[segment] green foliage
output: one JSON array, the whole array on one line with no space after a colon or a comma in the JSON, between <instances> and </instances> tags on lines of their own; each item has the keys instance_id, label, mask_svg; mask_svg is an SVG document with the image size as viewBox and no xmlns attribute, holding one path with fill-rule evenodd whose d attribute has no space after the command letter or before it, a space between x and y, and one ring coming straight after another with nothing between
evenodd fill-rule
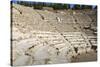
<instances>
[{"instance_id":1,"label":"green foliage","mask_svg":"<svg viewBox=\"0 0 100 67\"><path fill-rule=\"evenodd\" d=\"M52 6L54 10L59 10L64 9L68 9L68 5L66 4L55 4Z\"/></svg>"},{"instance_id":2,"label":"green foliage","mask_svg":"<svg viewBox=\"0 0 100 67\"><path fill-rule=\"evenodd\" d=\"M39 5L35 5L34 8L35 9L42 9L43 7Z\"/></svg>"},{"instance_id":3,"label":"green foliage","mask_svg":"<svg viewBox=\"0 0 100 67\"><path fill-rule=\"evenodd\" d=\"M89 5L83 5L83 7L81 8L86 9L91 9L93 7Z\"/></svg>"},{"instance_id":4,"label":"green foliage","mask_svg":"<svg viewBox=\"0 0 100 67\"><path fill-rule=\"evenodd\" d=\"M43 7L43 3L39 3L37 4L33 4L34 9L42 9Z\"/></svg>"},{"instance_id":5,"label":"green foliage","mask_svg":"<svg viewBox=\"0 0 100 67\"><path fill-rule=\"evenodd\" d=\"M81 6L79 5L75 5L74 9L81 9Z\"/></svg>"},{"instance_id":6,"label":"green foliage","mask_svg":"<svg viewBox=\"0 0 100 67\"><path fill-rule=\"evenodd\" d=\"M69 8L68 4L65 4L63 5L64 9L68 9Z\"/></svg>"},{"instance_id":7,"label":"green foliage","mask_svg":"<svg viewBox=\"0 0 100 67\"><path fill-rule=\"evenodd\" d=\"M17 4L18 4L31 7L32 5L32 4L26 1L18 1Z\"/></svg>"},{"instance_id":8,"label":"green foliage","mask_svg":"<svg viewBox=\"0 0 100 67\"><path fill-rule=\"evenodd\" d=\"M49 3L39 2L35 2L21 1L16 2L21 5L32 7L34 7L34 9L42 9L44 7L51 7L55 10L69 9L69 5L68 4L54 3ZM73 9L92 9L92 6L88 5L82 5L82 8L81 5L75 5Z\"/></svg>"}]
</instances>

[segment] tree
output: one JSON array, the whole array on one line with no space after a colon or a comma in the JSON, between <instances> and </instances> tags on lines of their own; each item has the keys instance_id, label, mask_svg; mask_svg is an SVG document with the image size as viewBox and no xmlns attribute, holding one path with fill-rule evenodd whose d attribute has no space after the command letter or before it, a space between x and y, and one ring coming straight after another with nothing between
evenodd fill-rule
<instances>
[{"instance_id":1,"label":"tree","mask_svg":"<svg viewBox=\"0 0 100 67\"><path fill-rule=\"evenodd\" d=\"M74 9L81 9L81 5L75 5Z\"/></svg>"},{"instance_id":2,"label":"tree","mask_svg":"<svg viewBox=\"0 0 100 67\"><path fill-rule=\"evenodd\" d=\"M90 5L83 5L83 7L81 8L86 9L92 9L92 6Z\"/></svg>"}]
</instances>

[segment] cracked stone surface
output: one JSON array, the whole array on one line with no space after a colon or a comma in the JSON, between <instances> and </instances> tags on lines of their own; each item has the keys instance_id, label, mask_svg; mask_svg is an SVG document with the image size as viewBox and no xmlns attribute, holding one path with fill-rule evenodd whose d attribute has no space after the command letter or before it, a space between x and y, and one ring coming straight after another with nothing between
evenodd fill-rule
<instances>
[{"instance_id":1,"label":"cracked stone surface","mask_svg":"<svg viewBox=\"0 0 100 67\"><path fill-rule=\"evenodd\" d=\"M46 10L38 10L34 9L31 7L26 7L21 5L15 4L13 4L12 11L12 36L11 40L12 44L11 43L12 49L12 56L11 54L12 65L17 66L27 65L44 64L53 64L64 63L79 62L92 61L96 61L97 59L97 22L95 10L58 10L57 12Z\"/></svg>"}]
</instances>

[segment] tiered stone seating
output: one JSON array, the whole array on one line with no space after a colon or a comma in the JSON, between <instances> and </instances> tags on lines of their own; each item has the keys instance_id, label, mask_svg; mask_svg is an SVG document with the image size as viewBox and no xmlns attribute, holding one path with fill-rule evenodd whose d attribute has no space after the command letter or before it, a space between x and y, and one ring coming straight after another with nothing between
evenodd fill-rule
<instances>
[{"instance_id":1,"label":"tiered stone seating","mask_svg":"<svg viewBox=\"0 0 100 67\"><path fill-rule=\"evenodd\" d=\"M80 32L71 32L67 33L69 32L65 33L62 35L66 38L65 39L69 41L71 45L72 46L78 49L77 53L78 52L82 51L85 52L86 52L88 46L89 49L90 48L92 47L90 47L91 45L90 46L84 37L86 35L84 35Z\"/></svg>"},{"instance_id":2,"label":"tiered stone seating","mask_svg":"<svg viewBox=\"0 0 100 67\"><path fill-rule=\"evenodd\" d=\"M60 63L64 63L78 61L84 61L83 59L86 58L85 60L90 56L93 55L93 59L90 60L92 60L96 59L96 52L92 51L94 50L97 51L97 38L94 34L93 36L93 31L90 32L90 30L85 31L79 26L83 27L89 25L91 22L91 17L88 15L84 14L84 12L81 13L81 10L80 13L71 11L73 12L67 11L60 11L60 10L56 12L45 10L36 10L31 7L27 7L19 5L14 5L15 7L21 11L22 11L22 14L20 14L17 10L13 8L12 23L12 56L13 64L16 65L26 65L39 64L43 64ZM82 54L84 54L84 58L82 59L81 58ZM19 63L24 62L21 64ZM22 60L25 59L25 61ZM94 54L89 54L92 53ZM88 54L88 57L87 56Z\"/></svg>"}]
</instances>

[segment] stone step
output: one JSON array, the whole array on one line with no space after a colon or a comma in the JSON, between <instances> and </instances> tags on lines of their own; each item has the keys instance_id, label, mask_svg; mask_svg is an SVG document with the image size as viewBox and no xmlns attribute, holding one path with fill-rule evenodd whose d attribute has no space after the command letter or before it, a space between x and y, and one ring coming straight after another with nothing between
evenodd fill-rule
<instances>
[{"instance_id":1,"label":"stone step","mask_svg":"<svg viewBox=\"0 0 100 67\"><path fill-rule=\"evenodd\" d=\"M98 42L95 40L91 40L90 39L91 43L96 44Z\"/></svg>"},{"instance_id":2,"label":"stone step","mask_svg":"<svg viewBox=\"0 0 100 67\"><path fill-rule=\"evenodd\" d=\"M70 32L72 33L63 33L64 36L80 36L82 34L80 33L76 33Z\"/></svg>"},{"instance_id":3,"label":"stone step","mask_svg":"<svg viewBox=\"0 0 100 67\"><path fill-rule=\"evenodd\" d=\"M51 44L55 45L63 43L63 41L59 42L60 41L53 42L55 41L52 41L48 43Z\"/></svg>"},{"instance_id":4,"label":"stone step","mask_svg":"<svg viewBox=\"0 0 100 67\"><path fill-rule=\"evenodd\" d=\"M86 42L82 41L84 42L80 42L76 41L77 42L69 42L72 44L86 44Z\"/></svg>"},{"instance_id":5,"label":"stone step","mask_svg":"<svg viewBox=\"0 0 100 67\"><path fill-rule=\"evenodd\" d=\"M90 40L91 45L96 45L97 47L97 41L93 40Z\"/></svg>"},{"instance_id":6,"label":"stone step","mask_svg":"<svg viewBox=\"0 0 100 67\"><path fill-rule=\"evenodd\" d=\"M68 39L70 38L67 39L70 41L75 42L79 41L80 42L84 41L84 39L74 38L76 39L72 38Z\"/></svg>"},{"instance_id":7,"label":"stone step","mask_svg":"<svg viewBox=\"0 0 100 67\"><path fill-rule=\"evenodd\" d=\"M88 39L97 39L97 36L88 36Z\"/></svg>"},{"instance_id":8,"label":"stone step","mask_svg":"<svg viewBox=\"0 0 100 67\"><path fill-rule=\"evenodd\" d=\"M97 36L88 36L89 42L90 40L91 45L96 45L97 47Z\"/></svg>"},{"instance_id":9,"label":"stone step","mask_svg":"<svg viewBox=\"0 0 100 67\"><path fill-rule=\"evenodd\" d=\"M63 48L67 46L65 43L60 43L62 44L58 44L54 45L54 47L59 49Z\"/></svg>"},{"instance_id":10,"label":"stone step","mask_svg":"<svg viewBox=\"0 0 100 67\"><path fill-rule=\"evenodd\" d=\"M74 40L75 39L79 40L83 40L83 37L79 36L64 36L65 39L70 39Z\"/></svg>"},{"instance_id":11,"label":"stone step","mask_svg":"<svg viewBox=\"0 0 100 67\"><path fill-rule=\"evenodd\" d=\"M73 45L73 47L84 47L89 46L85 43L78 43L80 44L75 43L71 45Z\"/></svg>"}]
</instances>

